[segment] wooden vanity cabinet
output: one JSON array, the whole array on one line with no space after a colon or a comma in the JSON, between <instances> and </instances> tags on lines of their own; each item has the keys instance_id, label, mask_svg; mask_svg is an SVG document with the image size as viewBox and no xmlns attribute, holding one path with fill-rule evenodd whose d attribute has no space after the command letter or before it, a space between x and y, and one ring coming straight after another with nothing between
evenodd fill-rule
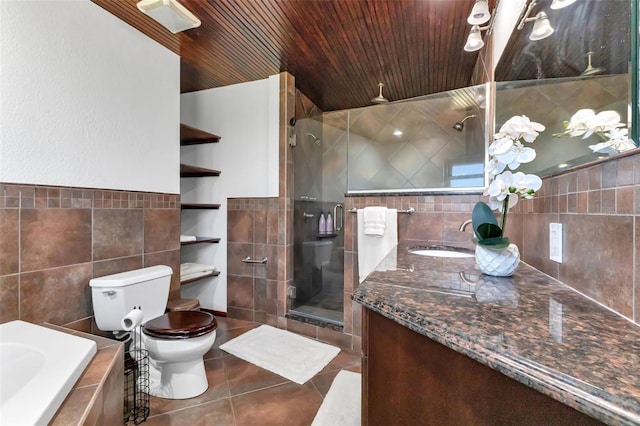
<instances>
[{"instance_id":1,"label":"wooden vanity cabinet","mask_svg":"<svg viewBox=\"0 0 640 426\"><path fill-rule=\"evenodd\" d=\"M363 309L363 352L362 425L466 425L594 425L600 422L461 354L368 309Z\"/></svg>"}]
</instances>

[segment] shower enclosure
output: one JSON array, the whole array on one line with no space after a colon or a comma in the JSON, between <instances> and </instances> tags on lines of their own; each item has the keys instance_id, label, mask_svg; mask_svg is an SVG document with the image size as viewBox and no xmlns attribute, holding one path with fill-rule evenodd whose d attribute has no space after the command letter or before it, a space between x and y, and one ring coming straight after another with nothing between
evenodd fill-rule
<instances>
[{"instance_id":1,"label":"shower enclosure","mask_svg":"<svg viewBox=\"0 0 640 426\"><path fill-rule=\"evenodd\" d=\"M294 286L289 289L289 315L306 318L313 321L341 326L343 322L344 288L344 237L343 233L344 213L343 205L346 186L346 130L330 128L323 124L323 114L315 117L300 119L290 129L290 142L293 146L294 170ZM320 229L320 217L329 225L331 229Z\"/></svg>"}]
</instances>

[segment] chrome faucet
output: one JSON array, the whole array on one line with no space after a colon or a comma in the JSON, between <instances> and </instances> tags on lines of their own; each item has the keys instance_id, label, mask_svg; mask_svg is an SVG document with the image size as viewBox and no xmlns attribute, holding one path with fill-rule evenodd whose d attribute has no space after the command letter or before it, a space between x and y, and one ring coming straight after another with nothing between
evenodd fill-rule
<instances>
[{"instance_id":1,"label":"chrome faucet","mask_svg":"<svg viewBox=\"0 0 640 426\"><path fill-rule=\"evenodd\" d=\"M461 224L459 228L459 231L464 232L467 226L472 223L472 219L468 219Z\"/></svg>"}]
</instances>

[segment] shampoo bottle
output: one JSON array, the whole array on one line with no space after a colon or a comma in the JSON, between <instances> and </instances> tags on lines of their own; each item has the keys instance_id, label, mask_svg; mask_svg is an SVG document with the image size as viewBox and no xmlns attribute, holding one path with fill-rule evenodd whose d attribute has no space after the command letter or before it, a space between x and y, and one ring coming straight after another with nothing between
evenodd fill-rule
<instances>
[{"instance_id":1,"label":"shampoo bottle","mask_svg":"<svg viewBox=\"0 0 640 426\"><path fill-rule=\"evenodd\" d=\"M325 234L326 232L326 222L325 217L323 213L321 213L319 221L319 225L318 232L320 234Z\"/></svg>"},{"instance_id":2,"label":"shampoo bottle","mask_svg":"<svg viewBox=\"0 0 640 426\"><path fill-rule=\"evenodd\" d=\"M333 232L333 221L331 213L329 213L327 214L326 223L326 234L332 234Z\"/></svg>"}]
</instances>

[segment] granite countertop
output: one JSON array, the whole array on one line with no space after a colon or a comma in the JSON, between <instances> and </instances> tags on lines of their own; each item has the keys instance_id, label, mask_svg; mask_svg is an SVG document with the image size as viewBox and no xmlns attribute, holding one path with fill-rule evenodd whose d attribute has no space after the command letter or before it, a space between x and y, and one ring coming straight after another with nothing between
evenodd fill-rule
<instances>
[{"instance_id":1,"label":"granite countertop","mask_svg":"<svg viewBox=\"0 0 640 426\"><path fill-rule=\"evenodd\" d=\"M474 258L437 258L412 254L407 249L429 243L416 241L402 241L381 264L388 270L373 271L353 294L353 299L367 308L444 345L605 423L640 425L640 327L576 292L569 287L522 262L512 277L500 278L483 275L476 267Z\"/></svg>"}]
</instances>

